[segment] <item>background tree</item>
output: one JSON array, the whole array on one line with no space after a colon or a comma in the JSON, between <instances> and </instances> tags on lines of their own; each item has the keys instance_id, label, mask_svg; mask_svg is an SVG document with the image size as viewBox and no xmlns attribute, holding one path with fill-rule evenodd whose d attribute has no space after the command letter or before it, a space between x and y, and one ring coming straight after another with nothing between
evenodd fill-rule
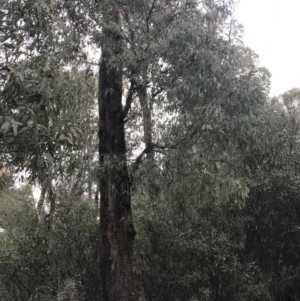
<instances>
[{"instance_id":1,"label":"background tree","mask_svg":"<svg viewBox=\"0 0 300 301\"><path fill-rule=\"evenodd\" d=\"M74 202L67 200L56 206L56 215L52 223L51 231L46 227L45 222L39 218L30 198L23 189L22 191L10 191L9 197L1 198L2 202L7 200L10 204L3 207L3 202L0 209L3 214L1 225L5 230L0 236L1 257L0 278L0 300L81 300L102 300L99 285L100 278L99 267L99 228L95 220L95 205L87 200Z\"/></svg>"},{"instance_id":2,"label":"background tree","mask_svg":"<svg viewBox=\"0 0 300 301\"><path fill-rule=\"evenodd\" d=\"M266 127L264 133L264 147L258 144L252 147L249 153L245 157L245 161L249 169L249 197L246 204L245 213L247 220L245 226L246 241L245 250L245 260L255 260L260 268L269 280L269 290L274 300L293 300L299 296L299 291L296 284L298 280L297 270L299 265L298 256L298 243L299 237L298 226L299 222L298 218L299 206L297 198L299 187L298 183L299 125L298 107L299 92L297 88L272 99L265 116Z\"/></svg>"}]
</instances>

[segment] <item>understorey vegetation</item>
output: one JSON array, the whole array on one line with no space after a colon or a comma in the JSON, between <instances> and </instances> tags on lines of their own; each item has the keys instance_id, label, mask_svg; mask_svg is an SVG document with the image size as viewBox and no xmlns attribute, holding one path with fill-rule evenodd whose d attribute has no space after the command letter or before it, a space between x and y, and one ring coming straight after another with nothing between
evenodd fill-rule
<instances>
[{"instance_id":1,"label":"understorey vegetation","mask_svg":"<svg viewBox=\"0 0 300 301\"><path fill-rule=\"evenodd\" d=\"M0 301L184 301L295 301L300 299L300 200L300 89L294 89L276 97L270 98L270 72L258 65L258 56L242 42L242 27L234 17L235 1L231 0L112 0L0 0Z\"/></svg>"}]
</instances>

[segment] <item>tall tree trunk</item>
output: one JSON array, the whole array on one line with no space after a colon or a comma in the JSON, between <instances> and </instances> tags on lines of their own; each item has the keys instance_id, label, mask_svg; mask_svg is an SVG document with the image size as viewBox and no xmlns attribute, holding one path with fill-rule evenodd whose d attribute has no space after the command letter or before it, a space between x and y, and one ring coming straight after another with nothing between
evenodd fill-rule
<instances>
[{"instance_id":1,"label":"tall tree trunk","mask_svg":"<svg viewBox=\"0 0 300 301\"><path fill-rule=\"evenodd\" d=\"M142 109L143 123L144 139L145 147L149 147L150 150L153 143L153 136L152 113L152 99L149 100L146 86L141 86L138 90L138 95L141 108ZM154 202L157 197L159 196L160 190L159 186L155 182L154 177L146 177L146 181L145 186L149 195L151 200ZM147 160L146 162L148 171L147 174L151 174L151 172L155 167L155 161L154 152L150 151L147 155Z\"/></svg>"},{"instance_id":2,"label":"tall tree trunk","mask_svg":"<svg viewBox=\"0 0 300 301\"><path fill-rule=\"evenodd\" d=\"M113 56L118 56L122 53L121 40L117 34L109 30L104 31L107 44L102 46L102 55L100 64L99 83L99 96L98 100L99 110L99 150L101 170L100 181L100 209L101 255L100 259L103 295L105 301L132 301L145 300L141 286L140 276L135 257L133 247L135 232L132 218L131 209L130 183L128 173L126 158L126 150L124 121L125 115L122 109L122 68L112 67L108 67L108 60ZM112 11L114 15L113 22L120 22L119 14L116 6Z\"/></svg>"},{"instance_id":3,"label":"tall tree trunk","mask_svg":"<svg viewBox=\"0 0 300 301\"><path fill-rule=\"evenodd\" d=\"M46 194L47 190L45 186L44 186L42 182L41 188L41 192L37 207L37 210L39 218L43 218L45 213L43 208Z\"/></svg>"},{"instance_id":4,"label":"tall tree trunk","mask_svg":"<svg viewBox=\"0 0 300 301\"><path fill-rule=\"evenodd\" d=\"M152 107L150 102L148 99L147 90L146 86L143 86L138 89L138 93L140 104L142 111L143 121L144 139L145 147L151 146L153 142L152 139L152 115L151 117L152 111ZM147 159L148 157L151 161L154 160L154 152L152 151L147 154Z\"/></svg>"}]
</instances>

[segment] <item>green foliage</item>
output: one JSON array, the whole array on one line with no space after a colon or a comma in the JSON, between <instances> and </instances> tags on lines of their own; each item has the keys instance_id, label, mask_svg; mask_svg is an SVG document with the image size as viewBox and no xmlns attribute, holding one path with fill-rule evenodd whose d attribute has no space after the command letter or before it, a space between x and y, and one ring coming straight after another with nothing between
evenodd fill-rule
<instances>
[{"instance_id":1,"label":"green foliage","mask_svg":"<svg viewBox=\"0 0 300 301\"><path fill-rule=\"evenodd\" d=\"M158 182L161 189L159 198L154 199L137 195L134 210L139 227L137 247L143 271L145 290L149 300L269 300L271 296L267 286L268 281L265 277L258 281L262 274L255 260L244 261L243 252L245 245L246 237L244 229L246 218L244 214L245 206L249 191L240 156L236 148L228 147L232 152L231 156L222 149L211 144L203 145L199 142L183 149L168 151L162 163L164 167L158 176Z\"/></svg>"},{"instance_id":2,"label":"green foliage","mask_svg":"<svg viewBox=\"0 0 300 301\"><path fill-rule=\"evenodd\" d=\"M89 128L80 122L84 120L87 122L93 118L89 114L94 101L94 95L95 79L92 73L72 70L67 72L61 69L57 60L49 58L44 62L24 61L9 67L8 79L1 93L3 108L1 119L2 123L1 129L5 142L2 147L12 155L13 162L27 168L35 179L37 172L46 167L50 173L54 162L58 165L62 165L61 148L66 149L65 153L72 149L82 147L82 131ZM22 151L19 150L21 145Z\"/></svg>"},{"instance_id":3,"label":"green foliage","mask_svg":"<svg viewBox=\"0 0 300 301\"><path fill-rule=\"evenodd\" d=\"M299 234L298 229L299 221L299 204L298 200L299 190L299 119L298 112L299 108L298 91L294 89L272 100L264 117L267 127L272 130L265 132L265 143L261 146L257 145L252 147L244 159L249 169L249 197L247 201L245 214L247 221L245 227L246 240L245 253L245 260L255 260L260 268L269 280L269 290L274 300L293 300L299 293L298 285L299 279L297 271L299 267Z\"/></svg>"},{"instance_id":4,"label":"green foliage","mask_svg":"<svg viewBox=\"0 0 300 301\"><path fill-rule=\"evenodd\" d=\"M62 1L0 0L0 143L1 175L0 227L5 230L0 236L0 300L100 300L99 251L99 229L98 214L90 200L93 194L99 195L97 180L108 171L116 170L115 175L128 162L130 169L130 184L122 183L127 190L131 184L138 235L136 248L141 266L145 292L148 300L209 300L213 301L242 300L298 300L300 295L298 270L300 265L299 209L299 109L300 91L295 89L269 101L270 74L267 69L258 67L258 56L241 42L241 26L231 17L235 1L139 1ZM98 92L96 70L100 57L92 58L105 43L108 53L118 47L123 48L118 56L110 56L107 67L122 70L124 103L123 112L128 110L126 118L127 161L110 155L104 158L102 166L97 163L97 119L94 102ZM19 173L41 187L41 195L37 210L28 189L3 189L13 185L13 177ZM111 21L116 17L110 9L117 4L123 17L121 24ZM145 91L144 108L140 100L140 91ZM145 150L139 157L135 155L145 146ZM115 45L116 36L121 43Z\"/></svg>"},{"instance_id":5,"label":"green foliage","mask_svg":"<svg viewBox=\"0 0 300 301\"><path fill-rule=\"evenodd\" d=\"M94 206L87 201L82 201L77 203L65 202L58 206L56 215L53 222L51 232L48 228L46 219L38 220L36 209L26 202L19 203L11 208L6 214L2 221L2 226L5 230L0 236L1 255L0 282L1 300L56 300L60 298L64 300L100 300L98 261L98 245L99 229L94 210Z\"/></svg>"}]
</instances>

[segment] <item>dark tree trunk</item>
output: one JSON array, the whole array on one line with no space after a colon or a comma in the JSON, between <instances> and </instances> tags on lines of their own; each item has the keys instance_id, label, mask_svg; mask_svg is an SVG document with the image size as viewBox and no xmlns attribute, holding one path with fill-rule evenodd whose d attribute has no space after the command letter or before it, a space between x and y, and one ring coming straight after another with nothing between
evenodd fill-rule
<instances>
[{"instance_id":1,"label":"dark tree trunk","mask_svg":"<svg viewBox=\"0 0 300 301\"><path fill-rule=\"evenodd\" d=\"M99 77L99 97L98 101L99 109L99 150L101 170L100 181L100 209L101 255L100 259L103 295L105 301L131 301L144 300L139 273L133 249L133 245L135 234L131 211L130 183L128 173L126 158L126 149L124 123L125 114L122 108L122 67L108 67L108 60L113 56L119 56L122 52L121 41L118 35L107 30L106 35L107 45L103 45ZM115 8L113 9L114 17L113 21L120 22L118 16L118 12Z\"/></svg>"}]
</instances>

